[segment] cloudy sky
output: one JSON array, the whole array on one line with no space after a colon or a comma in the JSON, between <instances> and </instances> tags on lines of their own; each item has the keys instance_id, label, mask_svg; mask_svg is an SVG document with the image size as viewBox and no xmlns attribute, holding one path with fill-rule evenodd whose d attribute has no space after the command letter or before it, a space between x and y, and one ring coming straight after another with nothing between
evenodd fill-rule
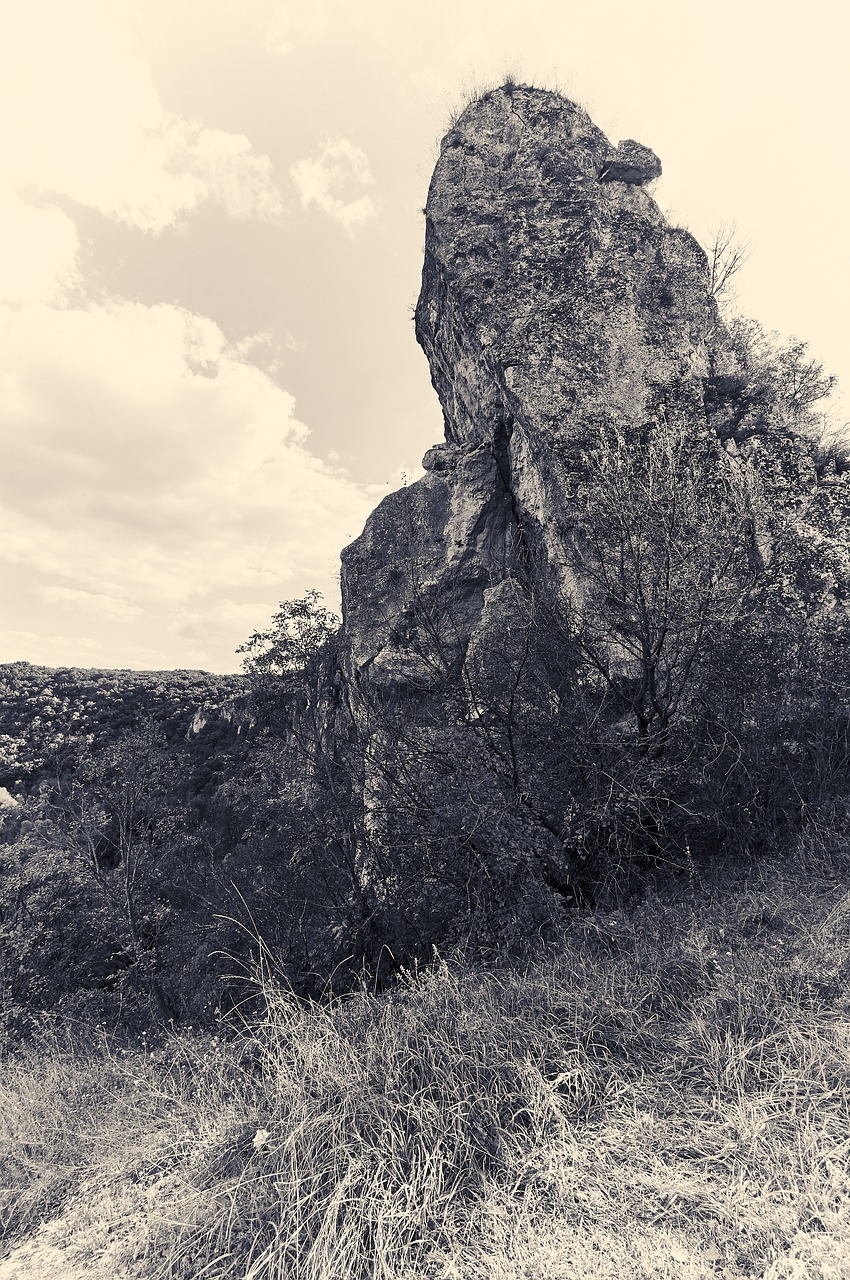
<instances>
[{"instance_id":1,"label":"cloudy sky","mask_svg":"<svg viewBox=\"0 0 850 1280\"><path fill-rule=\"evenodd\" d=\"M655 195L669 216L707 242L720 224L735 222L752 253L739 278L739 306L771 329L800 336L848 388L848 87L843 10L832 0L791 6L758 0L646 0L527 0L524 7L496 0L73 0L29 0L8 8L0 56L0 489L0 659L64 665L238 669L236 646L267 622L277 603L315 585L336 605L338 553L382 495L416 473L421 455L441 434L440 413L411 327L422 254L422 210L438 141L453 107L473 89L501 81L507 71L577 98L614 141L632 136L657 150L665 169ZM850 417L839 392L837 417Z\"/></svg>"}]
</instances>

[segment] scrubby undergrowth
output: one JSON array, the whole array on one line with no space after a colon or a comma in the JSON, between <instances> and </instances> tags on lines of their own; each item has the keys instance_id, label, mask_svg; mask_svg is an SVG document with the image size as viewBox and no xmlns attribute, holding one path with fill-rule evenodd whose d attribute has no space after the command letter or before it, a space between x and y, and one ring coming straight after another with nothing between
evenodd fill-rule
<instances>
[{"instance_id":1,"label":"scrubby undergrowth","mask_svg":"<svg viewBox=\"0 0 850 1280\"><path fill-rule=\"evenodd\" d=\"M44 1222L54 1224L40 1239L63 1247L68 1276L187 1277L322 1280L459 1277L465 1280L666 1276L838 1280L850 1267L850 904L845 865L814 859L811 845L793 866L763 861L721 888L682 882L648 895L634 909L577 913L558 945L519 964L442 960L385 994L357 993L324 1006L301 1003L265 976L265 1011L237 1034L177 1034L156 1043L119 1044L108 1032L53 1028L2 1063L0 1093L3 1218L10 1255L0 1266L0 1277L37 1271L39 1250L23 1255L20 1242Z\"/></svg>"}]
</instances>

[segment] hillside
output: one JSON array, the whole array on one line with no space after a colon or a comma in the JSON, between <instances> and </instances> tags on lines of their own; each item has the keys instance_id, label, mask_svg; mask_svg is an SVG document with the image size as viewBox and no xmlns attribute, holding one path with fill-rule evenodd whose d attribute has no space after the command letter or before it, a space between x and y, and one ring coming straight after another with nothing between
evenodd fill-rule
<instances>
[{"instance_id":1,"label":"hillside","mask_svg":"<svg viewBox=\"0 0 850 1280\"><path fill-rule=\"evenodd\" d=\"M0 1131L6 1134L3 1280L31 1273L242 1280L372 1280L699 1277L835 1280L850 1274L848 1131L850 924L850 453L823 411L833 381L800 340L783 341L723 306L724 261L666 219L651 193L662 163L643 143L608 140L582 109L559 94L509 82L470 101L444 136L429 191L416 329L444 415L445 439L425 453L423 478L383 499L341 558L342 622L309 590L245 643L246 674L87 672L15 664L0 669L0 828Z\"/></svg>"},{"instance_id":2,"label":"hillside","mask_svg":"<svg viewBox=\"0 0 850 1280\"><path fill-rule=\"evenodd\" d=\"M448 1276L483 1280L844 1280L850 1255L850 1176L847 1146L850 1055L848 850L839 853L810 840L793 858L767 859L744 875L722 867L712 888L681 879L629 910L578 914L552 947L521 962L493 956L486 967L449 956L379 997L365 989L333 1004L305 1005L266 975L263 1018L221 1034L161 1033L128 1041L103 1028L87 1038L63 1026L0 1067L0 1145L6 1150L3 1215L12 1250L0 1264L1 1280L185 1277L322 1280Z\"/></svg>"},{"instance_id":3,"label":"hillside","mask_svg":"<svg viewBox=\"0 0 850 1280\"><path fill-rule=\"evenodd\" d=\"M47 667L22 662L0 664L0 785L15 793L33 788L45 773L54 775L82 744L97 751L146 720L153 720L171 738L185 736L198 709L206 702L219 702L244 690L244 681L238 676L228 677L197 671L148 672Z\"/></svg>"}]
</instances>

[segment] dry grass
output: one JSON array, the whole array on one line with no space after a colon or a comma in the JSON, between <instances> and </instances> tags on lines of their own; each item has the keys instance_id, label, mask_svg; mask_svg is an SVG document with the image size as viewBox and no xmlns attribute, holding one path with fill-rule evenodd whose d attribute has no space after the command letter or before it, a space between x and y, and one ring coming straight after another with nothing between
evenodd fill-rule
<instances>
[{"instance_id":1,"label":"dry grass","mask_svg":"<svg viewBox=\"0 0 850 1280\"><path fill-rule=\"evenodd\" d=\"M7 1231L18 1237L40 1219L61 1216L70 1254L85 1258L90 1276L207 1277L211 1280L420 1280L437 1276L477 1280L635 1279L654 1276L831 1280L850 1275L850 895L843 884L810 861L794 873L772 866L763 883L648 898L631 914L615 911L577 916L558 949L519 968L441 963L381 997L361 992L325 1007L307 1006L265 979L266 1015L233 1039L176 1035L155 1047L120 1052L104 1033L86 1041L54 1036L6 1061L0 1086L0 1141L7 1156Z\"/></svg>"}]
</instances>

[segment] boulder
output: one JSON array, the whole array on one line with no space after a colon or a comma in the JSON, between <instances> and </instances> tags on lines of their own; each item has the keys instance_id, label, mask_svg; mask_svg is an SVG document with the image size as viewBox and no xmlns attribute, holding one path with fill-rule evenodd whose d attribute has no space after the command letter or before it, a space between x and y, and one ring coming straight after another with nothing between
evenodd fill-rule
<instances>
[{"instance_id":1,"label":"boulder","mask_svg":"<svg viewBox=\"0 0 850 1280\"><path fill-rule=\"evenodd\" d=\"M599 181L610 182L621 182L632 185L643 186L659 178L662 172L661 162L652 150L634 140L628 139L620 142L616 150L604 160Z\"/></svg>"}]
</instances>

